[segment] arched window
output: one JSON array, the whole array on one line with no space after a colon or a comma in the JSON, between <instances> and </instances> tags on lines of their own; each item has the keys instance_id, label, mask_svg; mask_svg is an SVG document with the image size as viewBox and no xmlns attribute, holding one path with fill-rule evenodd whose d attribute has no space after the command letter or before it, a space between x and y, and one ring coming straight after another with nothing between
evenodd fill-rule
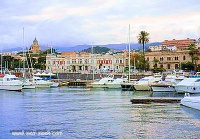
<instances>
[{"instance_id":1,"label":"arched window","mask_svg":"<svg viewBox=\"0 0 200 139\"><path fill-rule=\"evenodd\" d=\"M187 57L183 56L183 60L186 60L186 58Z\"/></svg>"},{"instance_id":2,"label":"arched window","mask_svg":"<svg viewBox=\"0 0 200 139\"><path fill-rule=\"evenodd\" d=\"M175 64L175 69L178 69L179 67L179 65L177 64Z\"/></svg>"},{"instance_id":3,"label":"arched window","mask_svg":"<svg viewBox=\"0 0 200 139\"><path fill-rule=\"evenodd\" d=\"M167 69L170 69L170 64L167 64Z\"/></svg>"}]
</instances>

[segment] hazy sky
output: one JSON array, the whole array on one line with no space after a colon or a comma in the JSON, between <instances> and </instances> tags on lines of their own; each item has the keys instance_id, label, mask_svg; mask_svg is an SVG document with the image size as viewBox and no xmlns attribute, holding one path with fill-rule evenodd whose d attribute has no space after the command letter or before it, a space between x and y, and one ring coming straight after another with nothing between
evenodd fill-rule
<instances>
[{"instance_id":1,"label":"hazy sky","mask_svg":"<svg viewBox=\"0 0 200 139\"><path fill-rule=\"evenodd\" d=\"M142 30L144 30L150 33L150 42L161 41L167 39L171 39L200 38L200 0L124 0L0 0L0 38L3 38L2 44L6 47L19 47L23 46L23 28L24 26L25 38L25 46L30 46L36 36L40 45L44 45L51 44L55 46L66 46L64 47L86 44L99 44L122 43L127 43L128 33L128 25L131 24L131 42L137 42L138 33Z\"/></svg>"}]
</instances>

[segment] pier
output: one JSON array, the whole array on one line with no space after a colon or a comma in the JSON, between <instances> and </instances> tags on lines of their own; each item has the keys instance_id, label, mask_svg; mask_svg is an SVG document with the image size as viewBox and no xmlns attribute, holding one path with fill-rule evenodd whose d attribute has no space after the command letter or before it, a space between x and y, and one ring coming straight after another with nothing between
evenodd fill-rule
<instances>
[{"instance_id":1,"label":"pier","mask_svg":"<svg viewBox=\"0 0 200 139\"><path fill-rule=\"evenodd\" d=\"M181 99L182 98L178 98L166 97L149 97L145 98L134 98L130 100L132 103L133 104L142 104L157 103L180 103Z\"/></svg>"},{"instance_id":2,"label":"pier","mask_svg":"<svg viewBox=\"0 0 200 139\"><path fill-rule=\"evenodd\" d=\"M77 80L73 81L69 81L68 86L69 87L74 88L78 88L76 87L81 88L91 88L90 85L90 81L80 80Z\"/></svg>"}]
</instances>

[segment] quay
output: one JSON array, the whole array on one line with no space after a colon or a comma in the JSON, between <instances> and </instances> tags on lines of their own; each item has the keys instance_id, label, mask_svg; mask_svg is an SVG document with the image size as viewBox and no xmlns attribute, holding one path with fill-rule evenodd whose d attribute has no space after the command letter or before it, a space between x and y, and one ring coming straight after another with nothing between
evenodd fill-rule
<instances>
[{"instance_id":1,"label":"quay","mask_svg":"<svg viewBox=\"0 0 200 139\"><path fill-rule=\"evenodd\" d=\"M147 97L143 98L134 98L130 100L132 103L133 104L142 104L157 103L180 103L181 99L182 98L178 98L166 97Z\"/></svg>"},{"instance_id":2,"label":"quay","mask_svg":"<svg viewBox=\"0 0 200 139\"><path fill-rule=\"evenodd\" d=\"M90 82L92 81L78 80L72 80L74 81L70 81L69 80L68 87L73 88L78 88L76 87L81 88L91 88Z\"/></svg>"}]
</instances>

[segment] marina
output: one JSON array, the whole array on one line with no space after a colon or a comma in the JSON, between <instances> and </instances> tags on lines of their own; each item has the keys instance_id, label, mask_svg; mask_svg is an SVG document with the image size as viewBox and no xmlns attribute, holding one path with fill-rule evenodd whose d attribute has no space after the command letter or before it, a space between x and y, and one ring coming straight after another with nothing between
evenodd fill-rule
<instances>
[{"instance_id":1,"label":"marina","mask_svg":"<svg viewBox=\"0 0 200 139\"><path fill-rule=\"evenodd\" d=\"M159 97L165 98L172 97L176 99L183 98L184 94L174 94L173 92L157 93L153 93L150 91L123 91L119 90L90 88L92 90L85 90L80 88L76 90L76 88L71 89L67 87L62 87L58 88L41 88L22 90L22 92L10 92L2 90L0 94L0 109L1 115L0 134L1 138L42 138L109 138L113 139L120 138L152 138L156 139L165 138L183 138L187 137L192 138L197 138L200 136L199 131L200 119L199 117L200 111L196 110L180 105L180 102L174 103L154 103L144 104L140 103L136 104L131 104L130 99L145 98L153 98ZM49 131L53 131L57 130L60 134L55 135L49 134L43 136L37 132L38 130ZM13 135L13 130L19 130L24 132L31 131L36 134L31 136L27 134L17 135Z\"/></svg>"}]
</instances>

